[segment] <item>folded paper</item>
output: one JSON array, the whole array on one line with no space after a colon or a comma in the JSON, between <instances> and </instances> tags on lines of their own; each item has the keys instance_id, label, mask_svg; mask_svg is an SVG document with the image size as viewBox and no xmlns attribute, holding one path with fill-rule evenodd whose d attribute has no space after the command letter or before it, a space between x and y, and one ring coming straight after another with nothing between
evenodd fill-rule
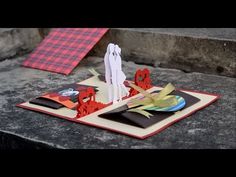
<instances>
[{"instance_id":1,"label":"folded paper","mask_svg":"<svg viewBox=\"0 0 236 177\"><path fill-rule=\"evenodd\" d=\"M144 90L150 89L152 87L151 82L150 75L150 71L146 68L142 69L138 69L135 74L134 79L134 84L139 87L143 89ZM134 88L131 88L129 92L130 92L129 96L133 96L139 93L139 91Z\"/></svg>"},{"instance_id":2,"label":"folded paper","mask_svg":"<svg viewBox=\"0 0 236 177\"><path fill-rule=\"evenodd\" d=\"M127 135L141 139L144 139L153 135L161 131L166 128L172 124L189 116L195 112L209 105L218 99L219 95L198 92L182 90L176 90L170 94L173 95L177 95L182 97L186 100L186 104L184 108L179 111L175 112L162 112L150 111L150 113L154 115L149 119L143 118L143 115L137 113L131 112L126 111L128 108L127 104L131 99L141 97L143 94L138 94L129 98L125 99L117 104L109 105L104 108L92 113L82 117L77 118L77 110L67 108L63 106L62 108L54 109L49 107L31 103L29 102L25 102L18 105L19 107L55 116L64 119L78 123L85 124L89 126L93 126L104 129ZM108 104L106 94L107 90L106 83L95 76L76 84L92 86L97 88L96 97L96 101L101 103ZM162 88L154 86L146 91L152 94L158 93Z\"/></svg>"},{"instance_id":3,"label":"folded paper","mask_svg":"<svg viewBox=\"0 0 236 177\"><path fill-rule=\"evenodd\" d=\"M30 103L36 104L52 108L57 109L61 108L64 106L70 109L72 109L76 107L77 105L77 98L80 92L87 89L87 88L91 86L86 85L76 84L68 84L58 89L52 90L32 100L30 100ZM98 87L92 87L96 90L94 91L98 91L97 88Z\"/></svg>"},{"instance_id":4,"label":"folded paper","mask_svg":"<svg viewBox=\"0 0 236 177\"><path fill-rule=\"evenodd\" d=\"M134 84L130 83L131 87L139 92L144 95L144 98L139 99L141 98L132 99L128 104L129 109L130 108L135 107L137 108L130 109L127 111L134 112L135 112L143 115L148 118L149 118L154 115L144 110L161 111L177 111L185 106L185 101L182 97L178 96L170 95L169 94L175 90L175 87L171 84L170 83L159 92L160 93L152 94L148 93L148 92Z\"/></svg>"},{"instance_id":5,"label":"folded paper","mask_svg":"<svg viewBox=\"0 0 236 177\"><path fill-rule=\"evenodd\" d=\"M125 73L122 71L121 56L121 50L118 45L110 43L107 48L107 51L104 57L105 71L104 77L92 68L88 70L94 75L90 78L79 83L68 85L55 91L46 93L36 99L17 105L20 107L52 115L75 122L97 127L121 133L143 139L155 134L174 123L190 115L200 109L210 104L219 98L219 96L205 93L201 93L181 90L176 90L174 86L170 84L163 88L158 87L151 85L150 72L147 68L136 70L134 81L126 81ZM79 30L66 29L48 36L41 48L33 54L36 58L34 65L35 69L40 64L40 69L47 69L51 71L55 71L65 73L69 73L74 66L78 64L77 55L79 51L74 52L78 44L72 48L73 42L78 42L76 37L80 36L78 41L85 40L83 45L79 45L80 52L82 52L79 59L82 59L85 55L97 41L106 30L99 30L96 32L86 29L82 35ZM33 61L25 60L25 65L32 66ZM63 52L63 57L54 51L60 51L64 49L68 51ZM89 40L91 36L97 40ZM68 43L68 36L72 37ZM56 41L53 45L49 43ZM61 47L62 43L66 45ZM59 47L55 47L58 43ZM48 52L47 55L43 52ZM67 33L61 33L62 31ZM73 59L71 60L71 54Z\"/></svg>"},{"instance_id":6,"label":"folded paper","mask_svg":"<svg viewBox=\"0 0 236 177\"><path fill-rule=\"evenodd\" d=\"M129 95L129 93L127 89L124 84L124 82L126 79L126 77L123 71L122 70L122 63L120 53L121 55L121 50L119 46L115 44L111 43L107 45L107 51L104 57L105 71L105 78L107 86L108 92L108 98L109 102L116 103L118 102L116 101L122 101L122 98Z\"/></svg>"},{"instance_id":7,"label":"folded paper","mask_svg":"<svg viewBox=\"0 0 236 177\"><path fill-rule=\"evenodd\" d=\"M151 110L147 112L153 115L148 118L144 118L144 116L141 112L141 114L137 111L138 112L133 111L129 111L129 109L127 105L125 105L111 111L101 114L98 116L106 119L115 121L143 128L147 128L155 124L164 120L169 117L174 115L176 113L174 112L166 112ZM183 98L186 100L186 104L184 108L184 109L188 108L197 103L200 102L200 99L187 93L180 91L174 91L170 93L175 96L177 96L177 95ZM152 94L159 93L155 91L150 94Z\"/></svg>"},{"instance_id":8,"label":"folded paper","mask_svg":"<svg viewBox=\"0 0 236 177\"><path fill-rule=\"evenodd\" d=\"M108 104L104 104L100 102L97 102L95 98L95 92L93 87L89 87L85 90L81 91L81 92L78 97L78 103L77 110L78 112L76 117L79 118L83 117L84 116L88 115L108 106ZM87 99L86 101L84 100Z\"/></svg>"},{"instance_id":9,"label":"folded paper","mask_svg":"<svg viewBox=\"0 0 236 177\"><path fill-rule=\"evenodd\" d=\"M37 69L49 71L69 75L72 71L79 63L88 53L103 36L108 30L107 28L54 28L45 38L23 63L23 66Z\"/></svg>"}]
</instances>

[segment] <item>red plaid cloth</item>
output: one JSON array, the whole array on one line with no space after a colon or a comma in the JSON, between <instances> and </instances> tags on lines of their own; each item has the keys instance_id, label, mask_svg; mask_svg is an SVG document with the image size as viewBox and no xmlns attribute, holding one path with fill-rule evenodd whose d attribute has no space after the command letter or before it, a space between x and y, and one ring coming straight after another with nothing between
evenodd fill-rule
<instances>
[{"instance_id":1,"label":"red plaid cloth","mask_svg":"<svg viewBox=\"0 0 236 177\"><path fill-rule=\"evenodd\" d=\"M106 28L54 28L50 33L39 45L29 56L23 63L23 66L44 70L60 73L68 75L78 64L94 46L102 37L106 33L108 29Z\"/></svg>"}]
</instances>

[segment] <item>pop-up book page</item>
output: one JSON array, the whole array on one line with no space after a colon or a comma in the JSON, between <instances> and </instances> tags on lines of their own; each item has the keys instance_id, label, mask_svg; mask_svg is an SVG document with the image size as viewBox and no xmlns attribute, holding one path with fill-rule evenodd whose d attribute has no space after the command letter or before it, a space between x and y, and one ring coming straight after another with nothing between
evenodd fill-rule
<instances>
[{"instance_id":1,"label":"pop-up book page","mask_svg":"<svg viewBox=\"0 0 236 177\"><path fill-rule=\"evenodd\" d=\"M180 120L189 116L195 112L207 106L215 101L219 96L210 94L183 90L178 90L177 94L185 95L189 99L190 103L189 107L177 112L171 113L170 112L164 113L158 113L148 119L141 115L137 113L133 112L124 112L127 108L127 104L130 99L142 96L141 94L137 94L131 98L128 98L114 105L112 104L100 110L83 117L77 119L77 110L71 109L64 106L57 109L52 108L45 106L28 102L22 103L18 105L19 107L52 115L56 117L63 118L68 120L93 126L121 133L132 136L138 138L143 139L155 134L166 128L172 124ZM105 82L101 81L95 76L86 80L79 83L79 84L92 86L97 87L99 91L96 94L96 99L98 102L102 102L106 104L110 104L107 98L107 91ZM146 91L151 92L159 91L163 88L159 87L153 87Z\"/></svg>"},{"instance_id":2,"label":"pop-up book page","mask_svg":"<svg viewBox=\"0 0 236 177\"><path fill-rule=\"evenodd\" d=\"M104 58L105 72L104 77L98 73L93 69L89 70L94 76L78 83L74 83L65 85L60 88L50 91L28 101L17 105L22 108L51 115L60 118L79 123L100 128L134 137L140 139L144 139L153 135L165 129L174 123L183 119L211 104L219 98L219 95L187 90L177 89L170 83L163 87L153 86L150 77L151 74L147 68L137 70L132 81L127 81L125 74L122 70L121 59L121 50L118 45L113 44L109 44Z\"/></svg>"}]
</instances>

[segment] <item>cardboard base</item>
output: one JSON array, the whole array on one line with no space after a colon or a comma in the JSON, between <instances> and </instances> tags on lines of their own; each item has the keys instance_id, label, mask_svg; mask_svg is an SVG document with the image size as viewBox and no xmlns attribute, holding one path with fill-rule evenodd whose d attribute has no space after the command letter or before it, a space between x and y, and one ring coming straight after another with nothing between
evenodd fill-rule
<instances>
[{"instance_id":1,"label":"cardboard base","mask_svg":"<svg viewBox=\"0 0 236 177\"><path fill-rule=\"evenodd\" d=\"M115 109L124 105L131 99L137 97L141 96L141 94L136 95L131 98L128 98L116 104L107 107L84 117L80 118L76 118L77 111L69 109L64 107L59 109L54 109L48 108L41 106L32 104L28 102L23 103L16 105L19 107L43 113L48 114L71 121L88 125L97 127L116 132L131 136L140 139L144 139L153 135L163 130L174 123L189 116L195 112L209 105L218 99L219 95L198 92L194 91L180 90L181 91L191 95L200 99L199 102L187 108L177 112L173 115L151 126L146 128L142 128L117 122L99 117L97 116L99 115ZM96 86L100 89L96 94L96 100L104 103L108 103L107 96L108 98L106 84L98 79L96 76L90 78L79 83L80 84L90 85L92 86ZM160 87L153 87L146 91L150 92L163 89Z\"/></svg>"}]
</instances>

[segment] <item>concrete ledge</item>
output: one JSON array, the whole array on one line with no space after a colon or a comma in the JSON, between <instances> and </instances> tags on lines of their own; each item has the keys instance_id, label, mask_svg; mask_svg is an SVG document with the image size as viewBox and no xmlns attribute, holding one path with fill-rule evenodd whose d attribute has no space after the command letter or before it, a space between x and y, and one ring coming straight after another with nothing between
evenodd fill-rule
<instances>
[{"instance_id":1,"label":"concrete ledge","mask_svg":"<svg viewBox=\"0 0 236 177\"><path fill-rule=\"evenodd\" d=\"M10 133L12 132L6 132L0 131L0 150L17 149L51 149L52 147L47 145L44 143L37 142L31 141L27 138L21 137L18 135L14 135Z\"/></svg>"},{"instance_id":2,"label":"concrete ledge","mask_svg":"<svg viewBox=\"0 0 236 177\"><path fill-rule=\"evenodd\" d=\"M93 50L92 55L103 57L106 47L109 42L113 42L121 45L123 58L128 61L133 61L136 63L162 67L163 68L173 68L181 70L185 72L198 72L221 75L224 76L236 77L236 36L235 28L228 33L220 35L221 29L215 29L211 34L211 30L201 32L193 29L188 31L183 29L176 30L166 29L146 29L117 28L115 29L110 29L109 31Z\"/></svg>"}]
</instances>

